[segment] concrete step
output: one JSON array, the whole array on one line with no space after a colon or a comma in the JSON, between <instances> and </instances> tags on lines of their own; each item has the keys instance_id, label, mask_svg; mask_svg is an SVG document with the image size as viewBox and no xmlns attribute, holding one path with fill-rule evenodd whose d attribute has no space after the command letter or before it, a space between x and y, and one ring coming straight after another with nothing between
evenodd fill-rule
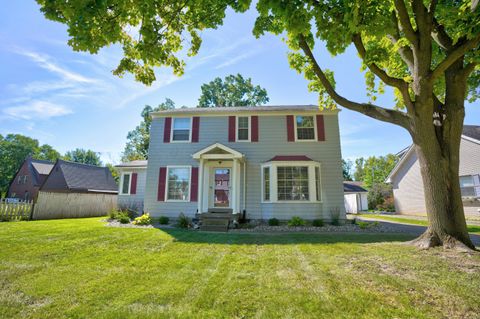
<instances>
[{"instance_id":1,"label":"concrete step","mask_svg":"<svg viewBox=\"0 0 480 319\"><path fill-rule=\"evenodd\" d=\"M229 208L209 208L208 211L208 213L226 213L231 214L233 213L233 209Z\"/></svg>"}]
</instances>

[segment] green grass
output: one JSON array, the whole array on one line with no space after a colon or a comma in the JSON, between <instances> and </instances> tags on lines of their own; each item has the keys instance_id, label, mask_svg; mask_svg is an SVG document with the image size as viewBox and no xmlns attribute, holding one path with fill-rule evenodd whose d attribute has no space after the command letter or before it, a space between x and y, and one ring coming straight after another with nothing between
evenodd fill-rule
<instances>
[{"instance_id":1,"label":"green grass","mask_svg":"<svg viewBox=\"0 0 480 319\"><path fill-rule=\"evenodd\" d=\"M179 230L107 228L98 218L86 219L0 223L0 317L5 318L359 318L473 318L479 315L478 288L480 284L480 257L454 254L438 249L421 251L400 242L412 238L401 234L271 234L205 233Z\"/></svg>"},{"instance_id":2,"label":"green grass","mask_svg":"<svg viewBox=\"0 0 480 319\"><path fill-rule=\"evenodd\" d=\"M373 218L381 220L397 222L408 224L426 226L429 224L426 220L412 219L387 215L373 214L360 214L357 216L368 218ZM474 234L480 235L480 226L476 225L467 225L468 232Z\"/></svg>"}]
</instances>

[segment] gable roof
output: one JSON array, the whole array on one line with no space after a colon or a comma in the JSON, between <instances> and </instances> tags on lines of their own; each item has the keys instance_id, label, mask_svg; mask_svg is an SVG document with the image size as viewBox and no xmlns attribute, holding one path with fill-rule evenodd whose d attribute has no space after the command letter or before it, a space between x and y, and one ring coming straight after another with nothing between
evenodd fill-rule
<instances>
[{"instance_id":1,"label":"gable roof","mask_svg":"<svg viewBox=\"0 0 480 319\"><path fill-rule=\"evenodd\" d=\"M101 167L61 160L57 160L51 173L40 189L42 190L76 192L89 192L112 193L117 193L118 191L116 183L111 174L110 170L106 167Z\"/></svg>"},{"instance_id":2,"label":"gable roof","mask_svg":"<svg viewBox=\"0 0 480 319\"><path fill-rule=\"evenodd\" d=\"M44 181L48 175L51 171L54 165L54 163L49 161L44 160L40 160L29 158L26 160L29 162L28 167L31 173L32 177L33 184L36 186L40 186Z\"/></svg>"},{"instance_id":3,"label":"gable roof","mask_svg":"<svg viewBox=\"0 0 480 319\"><path fill-rule=\"evenodd\" d=\"M475 142L480 144L480 126L470 125L464 125L462 133L462 138L471 141ZM386 182L391 183L392 178L398 171L405 161L406 158L414 151L413 144L398 153L401 156L398 162L387 177Z\"/></svg>"},{"instance_id":4,"label":"gable roof","mask_svg":"<svg viewBox=\"0 0 480 319\"><path fill-rule=\"evenodd\" d=\"M287 112L296 113L313 113L332 114L336 114L340 111L339 109L331 110L320 110L319 105L273 105L269 106L250 106L228 107L211 107L181 108L164 110L150 113L153 118L177 115L181 116L194 115L219 115L245 113L257 114L266 113L283 113Z\"/></svg>"},{"instance_id":5,"label":"gable roof","mask_svg":"<svg viewBox=\"0 0 480 319\"><path fill-rule=\"evenodd\" d=\"M344 192L347 193L358 193L356 192L364 193L368 192L368 191L360 185L364 184L361 182L349 181L345 181L343 182Z\"/></svg>"}]
</instances>

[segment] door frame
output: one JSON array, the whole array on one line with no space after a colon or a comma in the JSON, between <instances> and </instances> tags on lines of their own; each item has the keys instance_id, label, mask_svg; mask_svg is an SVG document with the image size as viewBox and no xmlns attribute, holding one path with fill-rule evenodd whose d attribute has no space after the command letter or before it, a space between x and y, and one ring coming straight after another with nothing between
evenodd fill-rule
<instances>
[{"instance_id":1,"label":"door frame","mask_svg":"<svg viewBox=\"0 0 480 319\"><path fill-rule=\"evenodd\" d=\"M212 170L211 176L213 176L212 180L210 182L212 189L213 190L211 195L214 196L210 199L212 200L212 204L210 205L209 203L209 208L232 208L232 200L231 202L232 196L232 187L233 189L232 182L232 167L224 167L214 166L210 169ZM224 206L215 206L215 186L216 188L215 179L216 172L217 168L219 170L228 170L229 172L228 198L228 206L222 207Z\"/></svg>"}]
</instances>

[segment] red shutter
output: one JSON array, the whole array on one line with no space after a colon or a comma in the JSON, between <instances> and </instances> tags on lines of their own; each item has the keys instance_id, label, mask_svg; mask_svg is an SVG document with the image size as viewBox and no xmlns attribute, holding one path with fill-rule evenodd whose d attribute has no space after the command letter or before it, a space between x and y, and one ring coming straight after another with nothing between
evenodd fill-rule
<instances>
[{"instance_id":1,"label":"red shutter","mask_svg":"<svg viewBox=\"0 0 480 319\"><path fill-rule=\"evenodd\" d=\"M160 167L159 173L158 192L157 197L158 201L165 201L165 194L166 182L166 178L167 168L165 167Z\"/></svg>"},{"instance_id":2,"label":"red shutter","mask_svg":"<svg viewBox=\"0 0 480 319\"><path fill-rule=\"evenodd\" d=\"M293 142L295 141L294 122L294 116L292 115L288 115L286 116L287 134L287 138L288 142Z\"/></svg>"},{"instance_id":3,"label":"red shutter","mask_svg":"<svg viewBox=\"0 0 480 319\"><path fill-rule=\"evenodd\" d=\"M197 143L199 140L199 134L200 118L198 117L193 117L192 120L192 141L193 143Z\"/></svg>"},{"instance_id":4,"label":"red shutter","mask_svg":"<svg viewBox=\"0 0 480 319\"><path fill-rule=\"evenodd\" d=\"M228 127L228 141L231 142L235 142L236 138L235 139L236 127L236 117L234 116L229 116Z\"/></svg>"},{"instance_id":5,"label":"red shutter","mask_svg":"<svg viewBox=\"0 0 480 319\"><path fill-rule=\"evenodd\" d=\"M316 116L317 128L317 137L318 141L325 141L325 135L324 120L324 116L322 115L318 115Z\"/></svg>"},{"instance_id":6,"label":"red shutter","mask_svg":"<svg viewBox=\"0 0 480 319\"><path fill-rule=\"evenodd\" d=\"M171 130L172 118L168 117L165 118L164 133L164 143L169 143L170 141L170 134Z\"/></svg>"},{"instance_id":7,"label":"red shutter","mask_svg":"<svg viewBox=\"0 0 480 319\"><path fill-rule=\"evenodd\" d=\"M251 142L258 142L259 138L259 133L258 120L258 116L251 116Z\"/></svg>"},{"instance_id":8,"label":"red shutter","mask_svg":"<svg viewBox=\"0 0 480 319\"><path fill-rule=\"evenodd\" d=\"M132 173L131 179L132 178L131 182L131 186L130 193L132 195L136 194L137 184L137 173Z\"/></svg>"},{"instance_id":9,"label":"red shutter","mask_svg":"<svg viewBox=\"0 0 480 319\"><path fill-rule=\"evenodd\" d=\"M198 201L198 174L199 170L198 167L192 167L191 174L191 187L190 200L191 202L195 202Z\"/></svg>"}]
</instances>

